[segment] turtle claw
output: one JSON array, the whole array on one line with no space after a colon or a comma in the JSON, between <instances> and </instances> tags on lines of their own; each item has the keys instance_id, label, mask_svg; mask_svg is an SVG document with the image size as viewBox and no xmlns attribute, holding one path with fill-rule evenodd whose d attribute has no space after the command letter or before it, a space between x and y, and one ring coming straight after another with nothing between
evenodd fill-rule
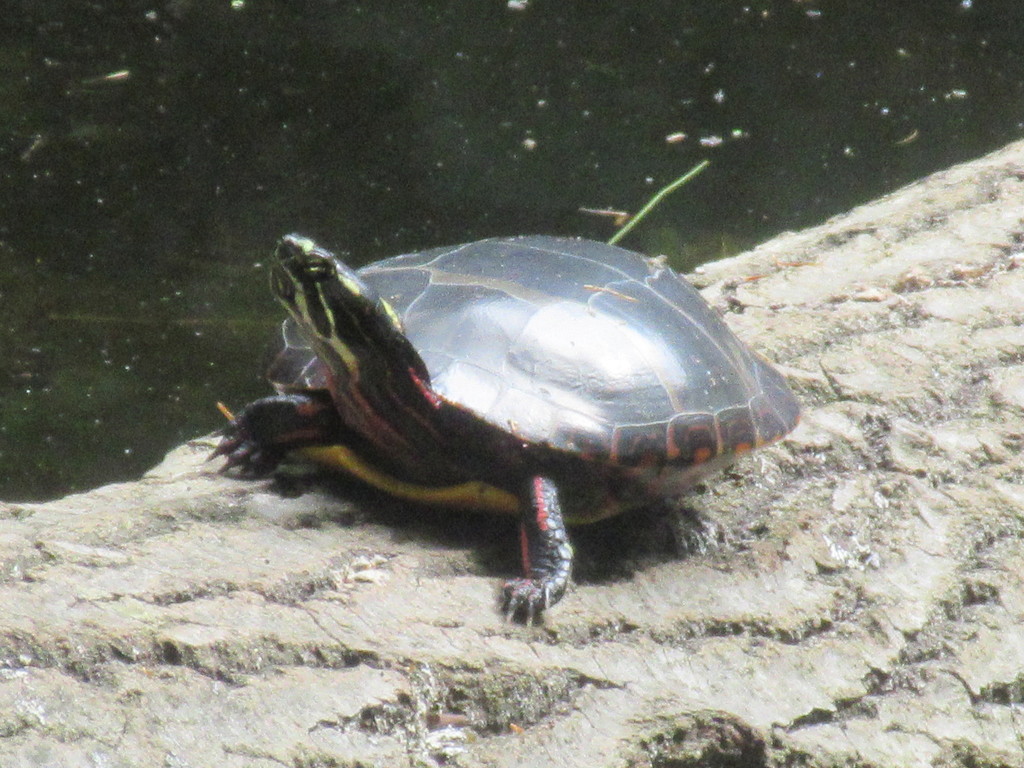
<instances>
[{"instance_id":1,"label":"turtle claw","mask_svg":"<svg viewBox=\"0 0 1024 768\"><path fill-rule=\"evenodd\" d=\"M258 478L270 474L280 462L284 454L275 447L262 446L256 441L245 437L237 422L234 422L223 430L222 438L207 460L211 460L221 456L227 457L225 463L218 471L223 474L236 469L238 475L248 478Z\"/></svg>"},{"instance_id":2,"label":"turtle claw","mask_svg":"<svg viewBox=\"0 0 1024 768\"><path fill-rule=\"evenodd\" d=\"M250 478L266 476L274 470L291 450L305 446L330 442L326 439L340 436L341 427L337 412L326 395L309 393L270 396L251 403L230 418L229 424L221 431L221 440L210 457L224 456L227 460L221 471L237 470L237 474Z\"/></svg>"},{"instance_id":3,"label":"turtle claw","mask_svg":"<svg viewBox=\"0 0 1024 768\"><path fill-rule=\"evenodd\" d=\"M551 584L543 580L524 578L518 578L507 581L503 588L502 602L505 621L513 622L522 617L524 624L532 625L551 604Z\"/></svg>"}]
</instances>

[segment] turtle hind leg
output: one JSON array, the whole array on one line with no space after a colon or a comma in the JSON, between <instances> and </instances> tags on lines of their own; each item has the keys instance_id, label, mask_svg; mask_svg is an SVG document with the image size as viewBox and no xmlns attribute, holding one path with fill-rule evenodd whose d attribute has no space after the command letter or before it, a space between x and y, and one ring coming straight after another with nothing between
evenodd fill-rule
<instances>
[{"instance_id":1,"label":"turtle hind leg","mask_svg":"<svg viewBox=\"0 0 1024 768\"><path fill-rule=\"evenodd\" d=\"M537 476L528 480L529 505L523 505L520 524L521 549L524 577L511 580L504 585L502 596L503 609L507 620L520 620L532 624L542 611L557 603L564 595L571 576L573 552L563 518L556 484L547 477Z\"/></svg>"}]
</instances>

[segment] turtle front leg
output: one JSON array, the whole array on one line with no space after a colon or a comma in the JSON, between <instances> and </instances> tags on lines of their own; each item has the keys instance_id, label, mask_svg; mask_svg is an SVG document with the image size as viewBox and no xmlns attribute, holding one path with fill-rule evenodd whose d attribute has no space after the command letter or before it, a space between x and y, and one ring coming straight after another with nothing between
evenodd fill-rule
<instances>
[{"instance_id":1,"label":"turtle front leg","mask_svg":"<svg viewBox=\"0 0 1024 768\"><path fill-rule=\"evenodd\" d=\"M531 624L539 613L558 602L564 595L571 575L573 551L563 519L556 484L548 478L539 476L530 479L528 496L531 503L522 509L520 531L523 568L525 577L508 581L503 588L503 606L507 620L522 617Z\"/></svg>"},{"instance_id":2,"label":"turtle front leg","mask_svg":"<svg viewBox=\"0 0 1024 768\"><path fill-rule=\"evenodd\" d=\"M210 457L226 456L227 460L221 472L236 468L244 476L255 477L265 475L274 470L288 452L297 447L336 442L340 427L340 420L329 396L325 393L297 393L266 397L251 403L240 411L222 432L222 439Z\"/></svg>"}]
</instances>

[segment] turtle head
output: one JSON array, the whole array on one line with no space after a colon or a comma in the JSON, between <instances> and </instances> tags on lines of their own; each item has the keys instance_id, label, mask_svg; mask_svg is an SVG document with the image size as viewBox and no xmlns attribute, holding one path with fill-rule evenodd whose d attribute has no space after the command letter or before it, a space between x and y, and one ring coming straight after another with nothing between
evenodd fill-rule
<instances>
[{"instance_id":1,"label":"turtle head","mask_svg":"<svg viewBox=\"0 0 1024 768\"><path fill-rule=\"evenodd\" d=\"M309 238L294 233L283 237L277 247L271 273L271 290L305 332L313 346L335 376L357 380L377 376L387 370L407 373L411 368L426 379L426 368L419 355L405 336L401 321L393 307L338 257Z\"/></svg>"},{"instance_id":2,"label":"turtle head","mask_svg":"<svg viewBox=\"0 0 1024 768\"><path fill-rule=\"evenodd\" d=\"M401 322L391 306L385 301L339 258L310 239L299 235L291 234L282 238L275 253L275 262L271 271L271 287L274 294L299 323L324 339L337 338L340 332L360 323L359 319L375 315L394 331L402 332Z\"/></svg>"}]
</instances>

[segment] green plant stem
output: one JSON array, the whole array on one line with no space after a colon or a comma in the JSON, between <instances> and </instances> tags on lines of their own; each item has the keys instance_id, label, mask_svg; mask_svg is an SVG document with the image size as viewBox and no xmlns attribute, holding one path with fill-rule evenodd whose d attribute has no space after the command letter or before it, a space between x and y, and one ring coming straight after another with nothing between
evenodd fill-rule
<instances>
[{"instance_id":1,"label":"green plant stem","mask_svg":"<svg viewBox=\"0 0 1024 768\"><path fill-rule=\"evenodd\" d=\"M710 164L710 160L703 160L677 179L661 189L646 203L640 211L636 214L617 232L608 240L608 244L615 245L624 237L644 218L667 196L697 176Z\"/></svg>"}]
</instances>

